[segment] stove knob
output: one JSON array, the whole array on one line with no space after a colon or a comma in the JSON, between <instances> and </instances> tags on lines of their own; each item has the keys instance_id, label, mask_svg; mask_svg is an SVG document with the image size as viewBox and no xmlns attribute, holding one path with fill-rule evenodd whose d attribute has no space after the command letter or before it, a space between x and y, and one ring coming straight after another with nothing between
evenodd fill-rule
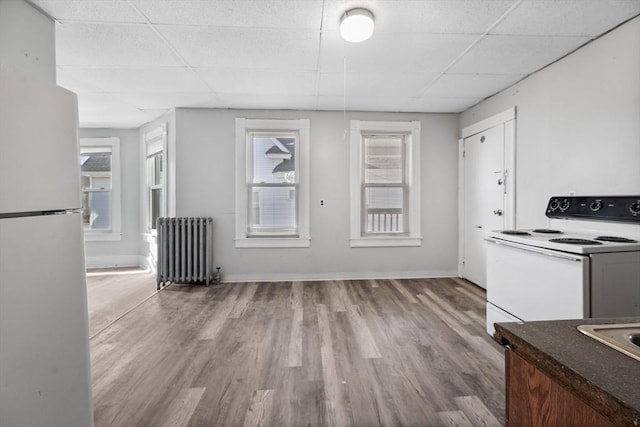
<instances>
[{"instance_id":1,"label":"stove knob","mask_svg":"<svg viewBox=\"0 0 640 427\"><path fill-rule=\"evenodd\" d=\"M640 201L637 202L632 204L629 209L633 214L640 214Z\"/></svg>"},{"instance_id":2,"label":"stove knob","mask_svg":"<svg viewBox=\"0 0 640 427\"><path fill-rule=\"evenodd\" d=\"M570 204L569 200L565 199L559 205L561 211L564 211L568 209L570 205Z\"/></svg>"},{"instance_id":3,"label":"stove knob","mask_svg":"<svg viewBox=\"0 0 640 427\"><path fill-rule=\"evenodd\" d=\"M551 201L549 205L550 210L553 211L557 210L559 206L559 203L557 199L555 199Z\"/></svg>"},{"instance_id":4,"label":"stove knob","mask_svg":"<svg viewBox=\"0 0 640 427\"><path fill-rule=\"evenodd\" d=\"M600 210L603 206L603 205L602 201L598 200L596 201L591 203L590 206L590 210L594 212L596 212Z\"/></svg>"}]
</instances>

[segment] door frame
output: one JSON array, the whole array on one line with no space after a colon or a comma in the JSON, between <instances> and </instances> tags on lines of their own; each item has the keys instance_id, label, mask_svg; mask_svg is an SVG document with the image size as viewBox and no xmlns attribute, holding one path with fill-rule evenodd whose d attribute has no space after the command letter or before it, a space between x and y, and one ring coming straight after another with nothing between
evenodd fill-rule
<instances>
[{"instance_id":1,"label":"door frame","mask_svg":"<svg viewBox=\"0 0 640 427\"><path fill-rule=\"evenodd\" d=\"M507 110L465 127L461 131L461 136L458 140L458 269L458 276L463 278L464 258L464 227L465 195L464 180L465 176L464 147L464 139L504 123L505 192L504 197L504 220L506 229L516 229L516 106Z\"/></svg>"}]
</instances>

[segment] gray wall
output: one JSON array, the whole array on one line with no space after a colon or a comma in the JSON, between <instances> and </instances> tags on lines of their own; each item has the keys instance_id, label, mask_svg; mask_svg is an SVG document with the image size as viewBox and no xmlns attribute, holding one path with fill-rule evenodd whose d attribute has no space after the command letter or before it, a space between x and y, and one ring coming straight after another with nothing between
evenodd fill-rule
<instances>
[{"instance_id":1,"label":"gray wall","mask_svg":"<svg viewBox=\"0 0 640 427\"><path fill-rule=\"evenodd\" d=\"M80 129L80 138L116 137L120 138L121 199L121 224L122 238L118 241L85 241L86 259L87 267L141 266L140 251L140 183L140 156L139 133L137 129Z\"/></svg>"},{"instance_id":2,"label":"gray wall","mask_svg":"<svg viewBox=\"0 0 640 427\"><path fill-rule=\"evenodd\" d=\"M517 106L517 219L517 226L526 228L546 225L544 206L552 195L568 195L572 191L579 195L611 195L640 194L640 18L636 18L560 61L537 73L461 114L461 128L491 116L513 106Z\"/></svg>"},{"instance_id":3,"label":"gray wall","mask_svg":"<svg viewBox=\"0 0 640 427\"><path fill-rule=\"evenodd\" d=\"M451 114L348 113L346 125L340 112L189 109L176 109L176 212L178 216L212 216L214 220L214 264L223 268L223 280L254 280L430 276L455 275L457 260L457 149L458 115ZM234 242L235 218L235 117L258 118L309 118L311 123L310 144L311 247L307 249L236 249ZM421 120L422 222L423 246L415 248L349 248L349 140L344 131L349 119L372 120ZM320 208L319 199L324 199L327 206Z\"/></svg>"}]
</instances>

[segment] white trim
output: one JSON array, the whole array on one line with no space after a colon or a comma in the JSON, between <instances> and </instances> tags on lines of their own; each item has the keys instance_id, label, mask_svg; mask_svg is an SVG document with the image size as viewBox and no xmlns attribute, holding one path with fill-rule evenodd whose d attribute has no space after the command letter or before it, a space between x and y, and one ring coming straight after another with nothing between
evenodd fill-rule
<instances>
[{"instance_id":1,"label":"white trim","mask_svg":"<svg viewBox=\"0 0 640 427\"><path fill-rule=\"evenodd\" d=\"M515 120L516 116L516 106L488 118L475 123L463 128L461 132L461 138L466 138L506 122L510 120Z\"/></svg>"},{"instance_id":2,"label":"white trim","mask_svg":"<svg viewBox=\"0 0 640 427\"><path fill-rule=\"evenodd\" d=\"M156 261L150 256L139 256L139 266L144 269L150 271L148 272L156 273L156 265L154 261Z\"/></svg>"},{"instance_id":3,"label":"white trim","mask_svg":"<svg viewBox=\"0 0 640 427\"><path fill-rule=\"evenodd\" d=\"M417 121L372 121L350 120L350 247L417 246L422 246L420 207L421 203L420 153L421 141L421 123ZM406 146L407 168L407 184L409 188L409 205L407 213L409 217L409 235L377 237L379 236L361 236L361 206L362 148L361 139L363 133L375 133L396 132L409 133Z\"/></svg>"},{"instance_id":4,"label":"white trim","mask_svg":"<svg viewBox=\"0 0 640 427\"><path fill-rule=\"evenodd\" d=\"M516 229L516 123L515 118L505 122L504 133L505 155L505 196L504 200L505 212L505 228L510 229Z\"/></svg>"},{"instance_id":5,"label":"white trim","mask_svg":"<svg viewBox=\"0 0 640 427\"><path fill-rule=\"evenodd\" d=\"M420 237L415 238L405 237L396 237L390 236L388 237L381 237L377 238L373 237L362 237L350 240L350 246L359 248L366 247L387 247L391 246L404 247L413 247L422 245L422 238Z\"/></svg>"},{"instance_id":6,"label":"white trim","mask_svg":"<svg viewBox=\"0 0 640 427\"><path fill-rule=\"evenodd\" d=\"M465 177L464 170L464 139L460 138L458 141L458 183L457 187L458 195L458 204L459 208L458 211L458 268L457 266L458 277L463 277L464 267L463 263L464 257L464 227L465 223L464 206L464 181Z\"/></svg>"},{"instance_id":7,"label":"white trim","mask_svg":"<svg viewBox=\"0 0 640 427\"><path fill-rule=\"evenodd\" d=\"M415 271L373 272L369 273L357 272L314 273L265 273L243 274L231 274L223 273L223 283L262 282L287 281L317 281L340 280L359 280L382 279L411 279L434 278L448 278L457 277L456 272L452 270L421 270Z\"/></svg>"},{"instance_id":8,"label":"white trim","mask_svg":"<svg viewBox=\"0 0 640 427\"><path fill-rule=\"evenodd\" d=\"M108 232L94 231L88 230L84 230L84 242L111 241L118 241L122 240L122 234L120 233Z\"/></svg>"},{"instance_id":9,"label":"white trim","mask_svg":"<svg viewBox=\"0 0 640 427\"><path fill-rule=\"evenodd\" d=\"M277 119L256 119L236 118L236 138L235 213L235 244L236 248L267 248L310 247L310 172L309 168L310 136L310 121L306 119L285 120ZM247 132L254 131L296 131L299 135L297 159L299 163L298 178L298 231L299 237L257 237L247 238L248 192L246 182L247 171L250 166L247 154Z\"/></svg>"},{"instance_id":10,"label":"white trim","mask_svg":"<svg viewBox=\"0 0 640 427\"><path fill-rule=\"evenodd\" d=\"M167 216L168 207L167 192L168 170L167 147L167 123L162 123L161 125L143 135L144 151L145 154L142 162L144 174L143 198L144 202L142 215L143 217L143 231L148 234L151 230L150 215L151 217L150 194L150 188L151 172L149 169L149 157L161 153L163 169L163 182L160 187L161 191L162 203L160 207L160 217Z\"/></svg>"},{"instance_id":11,"label":"white trim","mask_svg":"<svg viewBox=\"0 0 640 427\"><path fill-rule=\"evenodd\" d=\"M98 230L84 229L84 241L118 241L122 239L121 226L121 170L120 165L121 161L120 152L120 137L107 137L105 138L80 138L79 143L81 153L83 147L109 147L111 150L111 214L111 231L107 232Z\"/></svg>"},{"instance_id":12,"label":"white trim","mask_svg":"<svg viewBox=\"0 0 640 427\"><path fill-rule=\"evenodd\" d=\"M139 267L146 268L146 263L142 262L144 257L137 255L120 255L116 256L85 256L85 268L102 268L125 267Z\"/></svg>"},{"instance_id":13,"label":"white trim","mask_svg":"<svg viewBox=\"0 0 640 427\"><path fill-rule=\"evenodd\" d=\"M516 139L516 126L517 110L515 106L507 110L473 124L462 129L461 137L458 141L459 146L458 151L458 268L458 277L464 277L464 228L465 220L464 213L465 209L464 186L464 139L504 123L504 152L505 190L503 201L504 207L504 227L508 229L516 229L517 225L516 218Z\"/></svg>"}]
</instances>

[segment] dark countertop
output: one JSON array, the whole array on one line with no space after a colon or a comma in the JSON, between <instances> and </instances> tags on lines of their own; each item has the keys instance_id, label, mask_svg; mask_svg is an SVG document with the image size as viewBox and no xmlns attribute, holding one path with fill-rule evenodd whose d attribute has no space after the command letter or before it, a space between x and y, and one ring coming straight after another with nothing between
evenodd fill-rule
<instances>
[{"instance_id":1,"label":"dark countertop","mask_svg":"<svg viewBox=\"0 0 640 427\"><path fill-rule=\"evenodd\" d=\"M527 322L523 323L497 323L494 339L502 345L508 344L513 351L536 366L541 371L565 387L607 418L616 425L640 426L640 362L605 345L579 332L576 326L587 324L640 323L640 317Z\"/></svg>"}]
</instances>

